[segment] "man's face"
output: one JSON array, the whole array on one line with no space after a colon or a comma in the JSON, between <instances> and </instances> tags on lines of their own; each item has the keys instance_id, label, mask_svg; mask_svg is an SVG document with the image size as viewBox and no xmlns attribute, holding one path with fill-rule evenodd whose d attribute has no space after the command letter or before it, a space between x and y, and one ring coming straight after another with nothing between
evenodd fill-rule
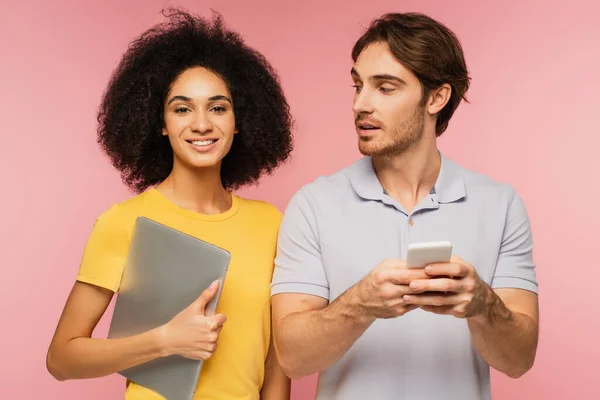
<instances>
[{"instance_id":1,"label":"man's face","mask_svg":"<svg viewBox=\"0 0 600 400\"><path fill-rule=\"evenodd\" d=\"M387 43L383 42L376 42L367 46L360 54L355 63L351 73L356 89L353 104L356 128L359 140L359 149L363 155L378 156L391 156L401 154L419 142L423 135L424 117L425 109L422 103L422 89L418 78L408 69L401 64L391 53Z\"/></svg>"}]
</instances>

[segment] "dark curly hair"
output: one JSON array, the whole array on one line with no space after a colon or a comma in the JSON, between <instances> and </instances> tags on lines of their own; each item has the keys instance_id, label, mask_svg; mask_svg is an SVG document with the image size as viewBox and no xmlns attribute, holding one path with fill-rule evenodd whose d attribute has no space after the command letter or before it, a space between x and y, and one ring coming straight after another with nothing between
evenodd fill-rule
<instances>
[{"instance_id":1,"label":"dark curly hair","mask_svg":"<svg viewBox=\"0 0 600 400\"><path fill-rule=\"evenodd\" d=\"M172 85L178 76L187 69L200 66L209 69L223 79L231 92L238 132L221 166L221 177L224 188L233 189L256 182L264 172L269 174L281 163L287 160L292 149L292 132L293 120L276 72L262 54L247 46L239 34L226 28L221 15L215 12L211 21L178 9L171 8L162 12L168 20L151 28L131 43L111 78L102 100L98 114L98 142L119 171L124 182L135 191L140 192L165 180L173 168L173 151L167 137L161 134L164 124L164 102Z\"/></svg>"}]
</instances>

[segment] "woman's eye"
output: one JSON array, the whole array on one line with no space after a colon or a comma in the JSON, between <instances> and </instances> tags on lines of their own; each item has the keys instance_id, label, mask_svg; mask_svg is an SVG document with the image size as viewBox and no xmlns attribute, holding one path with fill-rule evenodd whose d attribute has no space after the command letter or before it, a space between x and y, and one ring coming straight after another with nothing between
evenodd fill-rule
<instances>
[{"instance_id":1,"label":"woman's eye","mask_svg":"<svg viewBox=\"0 0 600 400\"><path fill-rule=\"evenodd\" d=\"M188 112L189 110L188 108L184 107L179 107L174 110L174 112L177 114L184 114Z\"/></svg>"}]
</instances>

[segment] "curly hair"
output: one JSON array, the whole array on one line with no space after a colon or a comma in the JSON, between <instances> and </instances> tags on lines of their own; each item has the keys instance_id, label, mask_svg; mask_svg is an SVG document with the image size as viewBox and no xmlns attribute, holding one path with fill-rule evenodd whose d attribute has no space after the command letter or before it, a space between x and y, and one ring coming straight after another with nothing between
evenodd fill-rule
<instances>
[{"instance_id":1,"label":"curly hair","mask_svg":"<svg viewBox=\"0 0 600 400\"><path fill-rule=\"evenodd\" d=\"M281 163L287 160L292 149L292 134L293 120L277 74L263 55L246 45L239 34L226 28L220 14L214 12L212 21L188 13L179 9L170 8L162 13L168 20L149 29L132 42L112 75L98 111L98 142L113 164L121 173L122 181L138 193L165 180L173 168L173 151L167 137L161 134L164 124L164 102L173 83L182 72L195 66L207 68L222 78L231 92L238 132L227 155L222 159L221 178L224 187L231 190L256 182L264 173L269 174Z\"/></svg>"}]
</instances>

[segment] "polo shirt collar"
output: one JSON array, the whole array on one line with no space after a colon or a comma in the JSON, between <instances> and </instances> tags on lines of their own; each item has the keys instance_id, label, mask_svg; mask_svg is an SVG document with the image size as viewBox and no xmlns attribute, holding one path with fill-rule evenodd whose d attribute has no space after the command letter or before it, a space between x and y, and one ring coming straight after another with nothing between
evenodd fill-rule
<instances>
[{"instance_id":1,"label":"polo shirt collar","mask_svg":"<svg viewBox=\"0 0 600 400\"><path fill-rule=\"evenodd\" d=\"M440 173L436 182L430 193L440 203L449 203L454 202L466 197L466 189L461 167L440 153L441 159L441 166ZM374 200L385 201L387 195L376 175L371 156L365 156L353 164L349 169L349 177L352 187L359 196L367 200Z\"/></svg>"}]
</instances>

